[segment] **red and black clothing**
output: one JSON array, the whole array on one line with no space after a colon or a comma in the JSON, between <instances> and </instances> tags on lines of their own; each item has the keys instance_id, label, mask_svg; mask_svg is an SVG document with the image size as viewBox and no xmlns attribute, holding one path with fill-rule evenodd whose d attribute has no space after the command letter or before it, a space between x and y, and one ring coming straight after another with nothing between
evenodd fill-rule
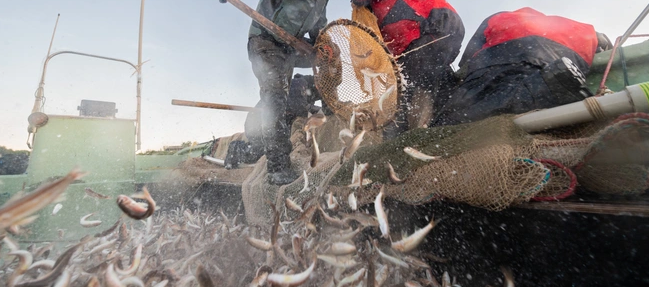
<instances>
[{"instance_id":1,"label":"red and black clothing","mask_svg":"<svg viewBox=\"0 0 649 287\"><path fill-rule=\"evenodd\" d=\"M461 20L454 8L447 2L443 0L373 0L368 3L377 18L380 29L386 43L389 48L394 55L399 55L408 49L409 45L414 41L423 38L429 41L449 34L452 35L460 34L460 43L464 33L464 28ZM459 52L459 44L455 52L455 58Z\"/></svg>"},{"instance_id":2,"label":"red and black clothing","mask_svg":"<svg viewBox=\"0 0 649 287\"><path fill-rule=\"evenodd\" d=\"M567 57L577 65L584 73L588 72L598 46L598 38L595 30L592 25L582 23L558 16L548 16L531 8L526 7L512 12L503 12L493 15L484 21L468 44L461 60L460 66L468 65L467 70L472 71L495 65L518 63L524 62L540 66L544 66L562 57Z\"/></svg>"},{"instance_id":3,"label":"red and black clothing","mask_svg":"<svg viewBox=\"0 0 649 287\"><path fill-rule=\"evenodd\" d=\"M511 12L500 12L486 19L481 25L468 44L460 63L461 69L467 73L460 86L452 95L451 99L437 116L435 125L455 124L480 120L490 116L509 113L523 113L531 110L548 108L582 100L591 93L584 86L586 76L598 47L598 36L593 26L557 16L549 16L530 8L524 8Z\"/></svg>"},{"instance_id":4,"label":"red and black clothing","mask_svg":"<svg viewBox=\"0 0 649 287\"><path fill-rule=\"evenodd\" d=\"M352 0L353 4L369 7L377 18L381 33L391 52L396 56L401 56L396 60L403 66L403 72L409 86L401 102L402 110L397 116L398 134L408 128L405 122L405 111L411 109L410 104L413 94L423 94L430 99L435 110L441 108L448 97L448 91L453 89L456 85L454 73L450 65L459 54L465 30L462 20L453 7L446 0ZM449 36L417 50L415 49L445 36Z\"/></svg>"}]
</instances>

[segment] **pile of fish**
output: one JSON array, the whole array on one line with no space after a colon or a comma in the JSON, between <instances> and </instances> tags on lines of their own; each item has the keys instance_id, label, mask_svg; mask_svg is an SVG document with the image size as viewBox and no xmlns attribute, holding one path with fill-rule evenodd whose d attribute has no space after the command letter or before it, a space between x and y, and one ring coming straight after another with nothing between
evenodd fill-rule
<instances>
[{"instance_id":1,"label":"pile of fish","mask_svg":"<svg viewBox=\"0 0 649 287\"><path fill-rule=\"evenodd\" d=\"M317 196L299 206L289 199L285 202L288 221L281 222L280 210L271 204L274 224L270 226L246 226L238 215L230 218L223 213L200 212L181 208L156 210L155 202L145 189L140 197L145 200L146 205L123 195L117 197L117 204L124 213L110 228L59 248L52 242L35 243L22 249L4 230L19 225L64 192L69 184L83 175L77 171L73 171L67 176L0 207L0 223L3 227L1 236L3 244L10 252L1 254L0 285L21 287L46 286L202 286L392 286L398 284L406 286L452 286L449 274L444 273L440 284L432 275L430 266L420 258L410 255L437 224L433 220L421 229L397 241L393 241L383 204L383 190L378 195L374 203L375 216L363 211L343 211L333 196ZM81 220L81 224L92 224L87 218Z\"/></svg>"}]
</instances>

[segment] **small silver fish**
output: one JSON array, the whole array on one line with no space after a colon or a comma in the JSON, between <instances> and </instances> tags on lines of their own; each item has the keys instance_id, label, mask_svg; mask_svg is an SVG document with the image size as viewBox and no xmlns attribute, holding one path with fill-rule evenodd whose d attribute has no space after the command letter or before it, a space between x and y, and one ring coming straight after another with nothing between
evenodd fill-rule
<instances>
[{"instance_id":1,"label":"small silver fish","mask_svg":"<svg viewBox=\"0 0 649 287\"><path fill-rule=\"evenodd\" d=\"M366 132L367 131L363 130L357 135L356 135L348 147L347 146L344 153L344 157L348 159L351 158L356 151L359 147L363 140L363 138Z\"/></svg>"},{"instance_id":2,"label":"small silver fish","mask_svg":"<svg viewBox=\"0 0 649 287\"><path fill-rule=\"evenodd\" d=\"M322 126L327 120L326 116L322 113L318 112L319 113L312 114L307 120L306 124L305 124L303 129L305 132L318 127Z\"/></svg>"},{"instance_id":3,"label":"small silver fish","mask_svg":"<svg viewBox=\"0 0 649 287\"><path fill-rule=\"evenodd\" d=\"M394 170L394 169L390 163L387 163L388 171L388 177L390 181L394 184L400 184L404 183L404 180L402 180L399 178Z\"/></svg>"},{"instance_id":4,"label":"small silver fish","mask_svg":"<svg viewBox=\"0 0 649 287\"><path fill-rule=\"evenodd\" d=\"M362 68L360 71L362 74L370 78L371 79L373 79L382 75L385 75L385 73L379 73L369 68Z\"/></svg>"},{"instance_id":5,"label":"small silver fish","mask_svg":"<svg viewBox=\"0 0 649 287\"><path fill-rule=\"evenodd\" d=\"M285 200L285 204L286 208L300 213L300 214L304 212L301 207L292 200L290 198L286 198Z\"/></svg>"},{"instance_id":6,"label":"small silver fish","mask_svg":"<svg viewBox=\"0 0 649 287\"><path fill-rule=\"evenodd\" d=\"M442 158L438 156L433 156L427 155L411 147L406 147L403 149L405 153L414 158L417 159L424 161L438 160Z\"/></svg>"},{"instance_id":7,"label":"small silver fish","mask_svg":"<svg viewBox=\"0 0 649 287\"><path fill-rule=\"evenodd\" d=\"M451 281L449 273L446 270L443 274L442 279L442 286L445 287L451 287Z\"/></svg>"},{"instance_id":8,"label":"small silver fish","mask_svg":"<svg viewBox=\"0 0 649 287\"><path fill-rule=\"evenodd\" d=\"M348 203L351 209L355 211L357 210L358 206L357 207L357 202L356 198L354 194L354 192L353 192L348 195Z\"/></svg>"},{"instance_id":9,"label":"small silver fish","mask_svg":"<svg viewBox=\"0 0 649 287\"><path fill-rule=\"evenodd\" d=\"M108 287L119 287L123 286L119 279L119 277L117 277L117 273L115 273L115 264L114 266L112 262L111 264L108 264L108 268L106 268L106 272L104 275L104 284Z\"/></svg>"},{"instance_id":10,"label":"small silver fish","mask_svg":"<svg viewBox=\"0 0 649 287\"><path fill-rule=\"evenodd\" d=\"M52 212L52 215L56 215L61 209L63 207L62 204L59 203L55 205Z\"/></svg>"},{"instance_id":11,"label":"small silver fish","mask_svg":"<svg viewBox=\"0 0 649 287\"><path fill-rule=\"evenodd\" d=\"M352 179L352 183L347 186L352 188L357 187L361 187L365 185L371 184L373 182L369 179L365 178L365 174L367 173L369 168L369 164L367 163L363 163L361 164L355 165L354 173Z\"/></svg>"},{"instance_id":12,"label":"small silver fish","mask_svg":"<svg viewBox=\"0 0 649 287\"><path fill-rule=\"evenodd\" d=\"M318 162L320 153L318 144L315 136L312 137L313 149L311 155L311 159L310 164L311 168L315 168Z\"/></svg>"},{"instance_id":13,"label":"small silver fish","mask_svg":"<svg viewBox=\"0 0 649 287\"><path fill-rule=\"evenodd\" d=\"M324 255L318 254L316 259L319 259L335 267L346 268L351 268L357 265L358 263L352 257L346 256L340 256Z\"/></svg>"},{"instance_id":14,"label":"small silver fish","mask_svg":"<svg viewBox=\"0 0 649 287\"><path fill-rule=\"evenodd\" d=\"M306 172L306 170L303 170L304 185L303 189L298 192L298 193L302 193L310 190L309 185L309 181L308 176Z\"/></svg>"},{"instance_id":15,"label":"small silver fish","mask_svg":"<svg viewBox=\"0 0 649 287\"><path fill-rule=\"evenodd\" d=\"M142 244L138 244L138 245L133 252L132 257L131 255L132 261L130 267L125 270L122 270L118 268L114 270L120 275L123 276L127 276L132 274L138 269L141 259L143 245Z\"/></svg>"},{"instance_id":16,"label":"small silver fish","mask_svg":"<svg viewBox=\"0 0 649 287\"><path fill-rule=\"evenodd\" d=\"M86 174L77 169L74 169L64 177L53 182L40 187L34 191L16 199L11 199L0 208L0 230L4 229L28 217L53 202L62 195L70 184L74 181L84 176Z\"/></svg>"},{"instance_id":17,"label":"small silver fish","mask_svg":"<svg viewBox=\"0 0 649 287\"><path fill-rule=\"evenodd\" d=\"M346 277L341 280L340 281L337 286L339 287L344 286L353 285L357 283L362 280L363 277L365 276L366 270L365 268L361 268L356 272Z\"/></svg>"},{"instance_id":18,"label":"small silver fish","mask_svg":"<svg viewBox=\"0 0 649 287\"><path fill-rule=\"evenodd\" d=\"M310 267L301 273L289 275L285 274L279 274L273 273L268 275L267 281L275 284L284 285L293 285L293 286L302 284L309 278L315 267L316 261L314 260Z\"/></svg>"},{"instance_id":19,"label":"small silver fish","mask_svg":"<svg viewBox=\"0 0 649 287\"><path fill-rule=\"evenodd\" d=\"M268 251L272 249L272 244L269 242L251 237L250 236L246 236L246 239L250 245L256 248L264 251Z\"/></svg>"},{"instance_id":20,"label":"small silver fish","mask_svg":"<svg viewBox=\"0 0 649 287\"><path fill-rule=\"evenodd\" d=\"M84 190L87 196L95 198L104 199L110 199L110 196L103 195L98 193L87 187Z\"/></svg>"},{"instance_id":21,"label":"small silver fish","mask_svg":"<svg viewBox=\"0 0 649 287\"><path fill-rule=\"evenodd\" d=\"M84 227L94 227L99 225L103 222L102 221L98 220L87 220L89 217L94 215L96 213L92 213L82 217L80 220L80 224Z\"/></svg>"},{"instance_id":22,"label":"small silver fish","mask_svg":"<svg viewBox=\"0 0 649 287\"><path fill-rule=\"evenodd\" d=\"M331 210L336 210L338 207L338 202L334 195L330 192L328 195L327 202L327 208Z\"/></svg>"},{"instance_id":23,"label":"small silver fish","mask_svg":"<svg viewBox=\"0 0 649 287\"><path fill-rule=\"evenodd\" d=\"M405 253L409 252L416 248L423 240L430 231L435 227L436 223L435 221L431 220L429 224L424 227L425 228L420 229L409 236L399 241L392 243L392 248L398 251Z\"/></svg>"},{"instance_id":24,"label":"small silver fish","mask_svg":"<svg viewBox=\"0 0 649 287\"><path fill-rule=\"evenodd\" d=\"M117 196L117 204L124 213L130 217L137 220L145 219L152 215L157 207L155 202L149 193L147 188L143 186L141 197L146 200L148 204L146 208L128 196L122 195Z\"/></svg>"},{"instance_id":25,"label":"small silver fish","mask_svg":"<svg viewBox=\"0 0 649 287\"><path fill-rule=\"evenodd\" d=\"M383 103L396 89L396 85L392 85L382 94L378 101L378 103L380 111L383 111Z\"/></svg>"},{"instance_id":26,"label":"small silver fish","mask_svg":"<svg viewBox=\"0 0 649 287\"><path fill-rule=\"evenodd\" d=\"M15 251L9 252L8 255L12 255L18 257L19 259L19 263L17 267L13 273L18 275L23 273L27 271L32 264L33 260L33 257L31 253L27 251L23 250L17 250Z\"/></svg>"},{"instance_id":27,"label":"small silver fish","mask_svg":"<svg viewBox=\"0 0 649 287\"><path fill-rule=\"evenodd\" d=\"M374 202L375 211L379 222L379 227L383 238L389 238L389 231L390 233L389 226L387 216L387 215L384 210L382 203L383 196L384 194L384 186L382 186L381 189Z\"/></svg>"},{"instance_id":28,"label":"small silver fish","mask_svg":"<svg viewBox=\"0 0 649 287\"><path fill-rule=\"evenodd\" d=\"M409 266L406 262L398 258L388 255L383 252L377 247L374 249L376 249L380 256L380 257L393 264L404 268L408 268Z\"/></svg>"},{"instance_id":29,"label":"small silver fish","mask_svg":"<svg viewBox=\"0 0 649 287\"><path fill-rule=\"evenodd\" d=\"M513 287L515 286L514 281L514 277L511 269L507 267L503 266L499 267L504 275L505 279L504 287Z\"/></svg>"},{"instance_id":30,"label":"small silver fish","mask_svg":"<svg viewBox=\"0 0 649 287\"><path fill-rule=\"evenodd\" d=\"M353 245L348 243L342 242L334 242L336 243L332 243L330 248L329 253L333 255L347 255L356 252L356 247Z\"/></svg>"},{"instance_id":31,"label":"small silver fish","mask_svg":"<svg viewBox=\"0 0 649 287\"><path fill-rule=\"evenodd\" d=\"M254 278L252 282L248 285L251 287L260 287L265 286L269 273L267 272L263 272Z\"/></svg>"},{"instance_id":32,"label":"small silver fish","mask_svg":"<svg viewBox=\"0 0 649 287\"><path fill-rule=\"evenodd\" d=\"M339 140L345 145L347 145L348 140L345 139L353 139L354 136L352 131L350 129L346 128L339 131Z\"/></svg>"},{"instance_id":33,"label":"small silver fish","mask_svg":"<svg viewBox=\"0 0 649 287\"><path fill-rule=\"evenodd\" d=\"M417 282L418 281L409 280L404 283L404 287L422 287L421 283Z\"/></svg>"}]
</instances>

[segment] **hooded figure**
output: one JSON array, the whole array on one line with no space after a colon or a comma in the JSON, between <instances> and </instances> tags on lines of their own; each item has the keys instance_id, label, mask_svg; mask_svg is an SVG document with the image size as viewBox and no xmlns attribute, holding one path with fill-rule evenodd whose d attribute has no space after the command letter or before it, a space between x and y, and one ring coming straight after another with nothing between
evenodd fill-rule
<instances>
[{"instance_id":1,"label":"hooded figure","mask_svg":"<svg viewBox=\"0 0 649 287\"><path fill-rule=\"evenodd\" d=\"M592 94L585 85L585 76L588 72L596 52L611 48L610 41L602 34L596 33L593 26L557 16L548 16L530 8L523 8L512 12L500 12L486 19L469 42L460 62L460 74L465 75L462 83L435 119L434 125L451 125L479 120L492 116L509 113L518 114L537 109L544 109L583 100Z\"/></svg>"},{"instance_id":2,"label":"hooded figure","mask_svg":"<svg viewBox=\"0 0 649 287\"><path fill-rule=\"evenodd\" d=\"M294 67L311 67L312 59L299 58L294 48L284 42L253 21L250 28L248 44L248 53L254 73L258 81L260 89L260 102L256 105L262 109L260 114L261 144L267 159L268 182L275 185L284 185L294 181L299 175L291 169L290 153L293 147L290 141L290 126L286 115L289 86ZM329 0L260 0L256 10L284 30L299 39L303 38L308 33L309 38L305 40L312 45L318 35L320 29L324 27L327 22L326 15L326 6Z\"/></svg>"}]
</instances>

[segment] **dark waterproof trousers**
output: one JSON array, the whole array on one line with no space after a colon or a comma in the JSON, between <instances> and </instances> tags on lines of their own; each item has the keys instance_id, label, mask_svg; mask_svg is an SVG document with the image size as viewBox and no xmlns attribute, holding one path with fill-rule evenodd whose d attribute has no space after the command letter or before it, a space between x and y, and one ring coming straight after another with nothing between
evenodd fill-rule
<instances>
[{"instance_id":1,"label":"dark waterproof trousers","mask_svg":"<svg viewBox=\"0 0 649 287\"><path fill-rule=\"evenodd\" d=\"M565 88L560 85L553 85L555 76L551 73L555 70L552 66L544 68L527 63L496 65L484 68L471 72L435 118L433 126L452 125L482 120L488 117L504 114L518 114L537 109L544 109L579 101L585 99L586 94L580 95L577 82L577 89L571 88ZM570 79L570 74L566 78Z\"/></svg>"},{"instance_id":2,"label":"dark waterproof trousers","mask_svg":"<svg viewBox=\"0 0 649 287\"><path fill-rule=\"evenodd\" d=\"M275 41L270 37L260 36L254 36L249 39L248 46L249 59L252 64L253 71L258 81L260 89L260 102L258 106L262 107L261 118L261 135L265 153L267 157L267 169L269 173L274 173L290 167L290 154L292 147L290 140L290 129L286 118L287 98L289 86L293 71L295 60L292 52L287 46Z\"/></svg>"}]
</instances>

